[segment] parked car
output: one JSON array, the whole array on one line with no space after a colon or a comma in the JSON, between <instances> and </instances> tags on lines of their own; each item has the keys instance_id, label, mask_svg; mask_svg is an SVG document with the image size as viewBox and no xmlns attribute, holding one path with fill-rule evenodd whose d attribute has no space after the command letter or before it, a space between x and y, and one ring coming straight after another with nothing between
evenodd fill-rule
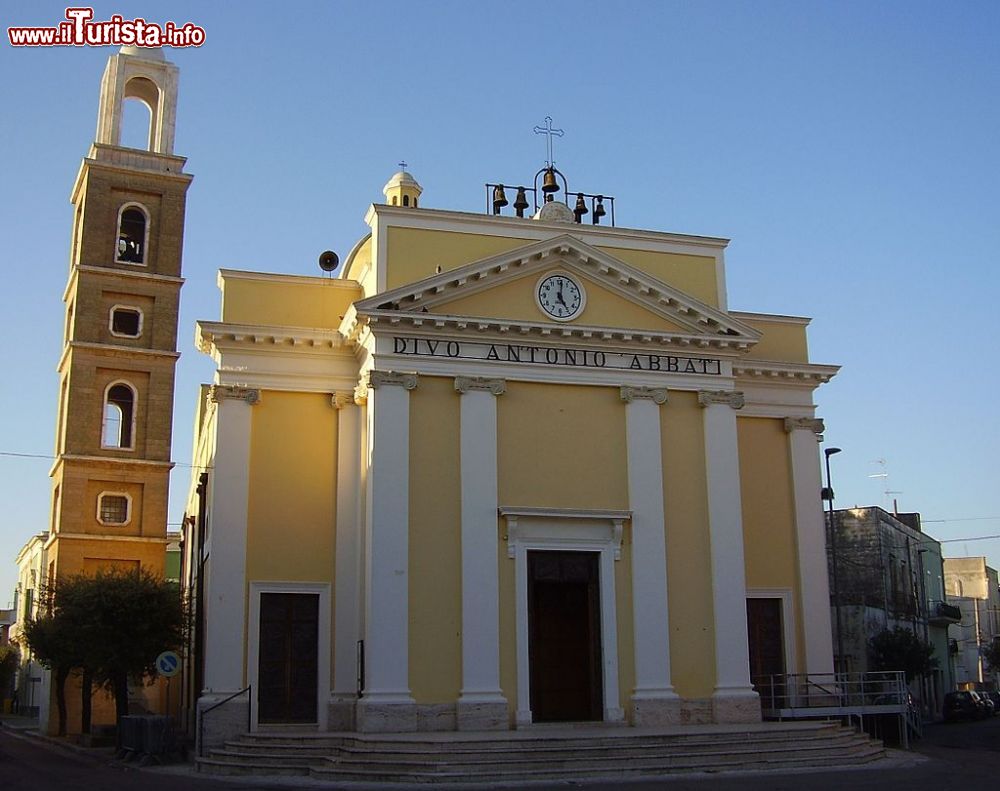
<instances>
[{"instance_id":1,"label":"parked car","mask_svg":"<svg viewBox=\"0 0 1000 791\"><path fill-rule=\"evenodd\" d=\"M954 721L962 719L982 719L989 715L986 705L977 692L971 691L958 691L947 693L944 700L944 717L946 721Z\"/></svg>"}]
</instances>

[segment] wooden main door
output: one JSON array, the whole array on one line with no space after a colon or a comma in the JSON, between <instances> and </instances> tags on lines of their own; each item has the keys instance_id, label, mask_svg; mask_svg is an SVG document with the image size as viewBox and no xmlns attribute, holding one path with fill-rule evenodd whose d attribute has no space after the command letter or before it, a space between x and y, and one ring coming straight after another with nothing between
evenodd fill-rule
<instances>
[{"instance_id":1,"label":"wooden main door","mask_svg":"<svg viewBox=\"0 0 1000 791\"><path fill-rule=\"evenodd\" d=\"M260 604L260 636L258 672L258 723L317 723L318 664L318 628L319 594L262 593Z\"/></svg>"},{"instance_id":2,"label":"wooden main door","mask_svg":"<svg viewBox=\"0 0 1000 791\"><path fill-rule=\"evenodd\" d=\"M527 556L528 578L530 697L533 722L545 722L601 720L603 704L600 605L599 554L595 552L530 551Z\"/></svg>"},{"instance_id":3,"label":"wooden main door","mask_svg":"<svg viewBox=\"0 0 1000 791\"><path fill-rule=\"evenodd\" d=\"M748 598L747 604L748 640L749 660L751 680L761 697L762 707L771 708L771 702L781 706L784 692L783 678L776 678L785 674L784 648L782 614L782 600L777 598Z\"/></svg>"}]
</instances>

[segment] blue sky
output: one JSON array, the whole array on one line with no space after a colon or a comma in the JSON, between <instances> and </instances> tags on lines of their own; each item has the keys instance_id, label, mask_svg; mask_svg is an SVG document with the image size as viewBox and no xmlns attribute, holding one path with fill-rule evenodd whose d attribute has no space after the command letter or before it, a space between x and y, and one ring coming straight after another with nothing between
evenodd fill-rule
<instances>
[{"instance_id":1,"label":"blue sky","mask_svg":"<svg viewBox=\"0 0 1000 791\"><path fill-rule=\"evenodd\" d=\"M173 459L189 463L196 385L212 376L211 362L193 349L194 321L219 317L215 273L221 267L316 274L316 256L326 248L345 255L366 228L362 217L402 158L424 187L423 206L481 212L486 181L527 181L545 158L544 142L531 129L549 114L567 134L556 142L555 161L581 189L615 195L619 225L732 238L726 257L731 308L809 316L812 360L843 365L842 373L815 395L830 443L844 449L833 461L838 506L887 504L887 488L903 510L921 511L928 532L942 540L1000 534L995 461L998 445L1000 245L1000 46L1000 5L995 2L549 2L536 4L406 3L291 3L278 18L274 3L97 3L94 16L197 23L207 30L204 47L167 53L182 68L176 146L195 178L188 202ZM2 363L0 453L52 454L71 211L68 193L95 131L99 84L108 48L16 49L0 42L0 198ZM0 455L0 490L7 505L0 526L0 606L13 594L15 553L31 534L47 529L50 460ZM53 25L63 19L65 3L4 3L1 25ZM946 555L985 555L1000 566L1000 540L948 542ZM173 474L170 522L180 522L190 469L180 465Z\"/></svg>"}]
</instances>

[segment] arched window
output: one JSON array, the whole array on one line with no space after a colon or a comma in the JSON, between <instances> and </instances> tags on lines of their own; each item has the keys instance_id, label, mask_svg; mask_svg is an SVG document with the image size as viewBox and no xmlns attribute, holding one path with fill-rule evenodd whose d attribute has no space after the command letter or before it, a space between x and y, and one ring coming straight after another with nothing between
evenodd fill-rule
<instances>
[{"instance_id":1,"label":"arched window","mask_svg":"<svg viewBox=\"0 0 1000 791\"><path fill-rule=\"evenodd\" d=\"M133 441L136 394L134 390L130 385L119 382L109 386L105 394L103 418L102 446L106 448L112 448L133 449Z\"/></svg>"},{"instance_id":2,"label":"arched window","mask_svg":"<svg viewBox=\"0 0 1000 791\"><path fill-rule=\"evenodd\" d=\"M409 196L404 194L402 198L402 205L405 206L409 206Z\"/></svg>"},{"instance_id":3,"label":"arched window","mask_svg":"<svg viewBox=\"0 0 1000 791\"><path fill-rule=\"evenodd\" d=\"M117 262L143 265L145 262L145 253L148 236L148 225L146 212L137 204L127 204L121 208L119 215L115 260Z\"/></svg>"},{"instance_id":4,"label":"arched window","mask_svg":"<svg viewBox=\"0 0 1000 791\"><path fill-rule=\"evenodd\" d=\"M418 201L417 197L414 197L413 202L413 207L416 208L418 207Z\"/></svg>"},{"instance_id":5,"label":"arched window","mask_svg":"<svg viewBox=\"0 0 1000 791\"><path fill-rule=\"evenodd\" d=\"M395 206L396 204L397 206L397 196L392 196L391 201L391 205Z\"/></svg>"}]
</instances>

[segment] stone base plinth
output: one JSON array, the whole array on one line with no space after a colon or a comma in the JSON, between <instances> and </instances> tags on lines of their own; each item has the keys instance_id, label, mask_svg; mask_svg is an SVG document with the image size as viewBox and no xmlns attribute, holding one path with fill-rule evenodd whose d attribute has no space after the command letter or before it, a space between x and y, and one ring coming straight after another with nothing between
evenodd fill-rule
<instances>
[{"instance_id":1,"label":"stone base plinth","mask_svg":"<svg viewBox=\"0 0 1000 791\"><path fill-rule=\"evenodd\" d=\"M356 727L356 716L357 698L354 696L346 697L332 697L328 705L328 731L354 731Z\"/></svg>"},{"instance_id":2,"label":"stone base plinth","mask_svg":"<svg viewBox=\"0 0 1000 791\"><path fill-rule=\"evenodd\" d=\"M749 723L761 721L761 711L759 695L751 689L740 689L738 690L716 690L712 697L712 706L713 722L718 723Z\"/></svg>"},{"instance_id":3,"label":"stone base plinth","mask_svg":"<svg viewBox=\"0 0 1000 791\"><path fill-rule=\"evenodd\" d=\"M638 727L660 727L680 724L682 720L681 705L681 699L675 694L673 695L659 695L653 696L633 695L631 700L633 709L633 726Z\"/></svg>"},{"instance_id":4,"label":"stone base plinth","mask_svg":"<svg viewBox=\"0 0 1000 791\"><path fill-rule=\"evenodd\" d=\"M393 702L373 700L366 698L361 698L358 702L356 708L356 728L357 732L381 733L404 732L414 732L418 730L418 710L415 702Z\"/></svg>"},{"instance_id":5,"label":"stone base plinth","mask_svg":"<svg viewBox=\"0 0 1000 791\"><path fill-rule=\"evenodd\" d=\"M506 700L492 701L465 701L461 699L456 703L457 729L461 731L506 730L510 728L508 709Z\"/></svg>"},{"instance_id":6,"label":"stone base plinth","mask_svg":"<svg viewBox=\"0 0 1000 791\"><path fill-rule=\"evenodd\" d=\"M227 701L228 693L205 693L197 700L197 712L198 726L196 732L196 750L198 755L203 755L213 748L220 747L227 741L249 731L250 727L249 718L250 704L247 692ZM215 708L221 701L226 701Z\"/></svg>"}]
</instances>

